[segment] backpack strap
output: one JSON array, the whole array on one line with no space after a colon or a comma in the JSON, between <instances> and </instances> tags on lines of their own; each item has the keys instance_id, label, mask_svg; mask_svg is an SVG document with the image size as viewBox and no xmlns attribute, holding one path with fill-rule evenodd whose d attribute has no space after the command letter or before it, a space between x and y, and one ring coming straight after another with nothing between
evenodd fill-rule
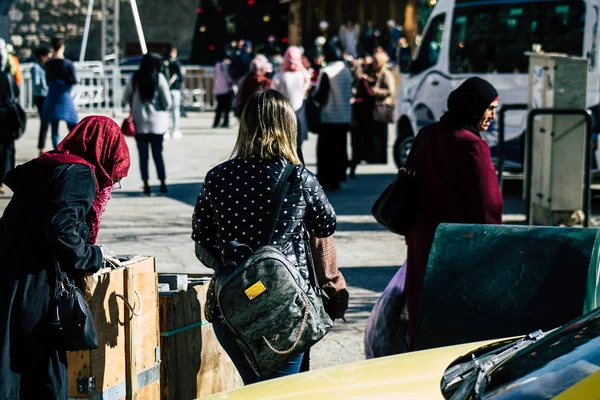
<instances>
[{"instance_id":1,"label":"backpack strap","mask_svg":"<svg viewBox=\"0 0 600 400\"><path fill-rule=\"evenodd\" d=\"M270 245L273 239L274 234L275 230L279 217L284 202L285 196L289 187L289 178L292 172L296 167L293 163L288 163L285 168L277 185L273 196L271 206L272 204L271 215L272 219L271 228L268 234L268 240L265 245Z\"/></svg>"}]
</instances>

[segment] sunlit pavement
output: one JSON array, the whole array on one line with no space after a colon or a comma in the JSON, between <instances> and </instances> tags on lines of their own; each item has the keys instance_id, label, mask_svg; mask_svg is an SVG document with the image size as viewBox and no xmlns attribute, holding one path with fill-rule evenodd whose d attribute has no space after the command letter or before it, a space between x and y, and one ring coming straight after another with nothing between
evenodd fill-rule
<instances>
[{"instance_id":1,"label":"sunlit pavement","mask_svg":"<svg viewBox=\"0 0 600 400\"><path fill-rule=\"evenodd\" d=\"M128 177L122 181L122 189L115 191L103 218L99 241L118 254L136 253L157 256L158 272L185 273L211 273L196 260L191 239L191 217L195 200L207 170L228 159L236 137L237 125L227 129L211 129L213 113L189 113L187 118L182 118L183 138L166 141L164 153L167 170L169 193L165 195L158 194L158 183L151 160L150 171L153 196L143 196L135 140L128 138L132 159L132 167ZM386 231L377 224L370 214L371 205L394 176L396 170L391 157L388 165L360 165L357 170L357 179L345 182L341 191L328 194L338 216L338 229L336 236L339 264L348 282L350 294L350 307L346 316L347 322L338 322L330 334L313 348L311 358L313 368L321 367L363 359L363 333L365 324L373 305L406 256L406 247L403 239ZM30 117L24 138L17 142L17 159L20 164L37 156L37 134L39 125L37 117ZM303 145L307 167L314 172L316 136L310 134L310 140ZM0 197L0 209L3 210L10 198L10 194ZM61 126L62 138L66 133L64 122ZM390 145L393 131L390 126Z\"/></svg>"}]
</instances>

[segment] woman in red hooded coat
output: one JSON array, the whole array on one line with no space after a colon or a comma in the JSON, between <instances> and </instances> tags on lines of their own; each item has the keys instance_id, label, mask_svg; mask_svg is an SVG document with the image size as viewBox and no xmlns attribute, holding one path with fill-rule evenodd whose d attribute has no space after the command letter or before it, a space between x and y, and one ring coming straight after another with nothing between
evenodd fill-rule
<instances>
[{"instance_id":1,"label":"woman in red hooded coat","mask_svg":"<svg viewBox=\"0 0 600 400\"><path fill-rule=\"evenodd\" d=\"M6 181L14 194L0 221L0 358L0 399L68 399L68 377L65 351L57 350L50 333L49 305L54 279L54 253L62 270L76 282L86 274L96 272L101 268L103 259L101 248L95 245L101 218L114 184L126 176L130 165L129 150L117 124L108 117L89 117L81 121L61 143L56 151L49 152L9 172Z\"/></svg>"},{"instance_id":2,"label":"woman in red hooded coat","mask_svg":"<svg viewBox=\"0 0 600 400\"><path fill-rule=\"evenodd\" d=\"M440 121L424 128L418 133L414 148L414 168L419 177L419 203L416 213L416 223L407 236L408 252L406 287L408 306L410 340L413 345L418 315L418 307L429 255L437 226L442 223L502 224L503 201L492 161L488 144L482 139L480 132L487 130L495 116L498 105L498 93L492 85L483 79L474 77L467 80L449 95L448 102L448 112L444 114Z\"/></svg>"}]
</instances>

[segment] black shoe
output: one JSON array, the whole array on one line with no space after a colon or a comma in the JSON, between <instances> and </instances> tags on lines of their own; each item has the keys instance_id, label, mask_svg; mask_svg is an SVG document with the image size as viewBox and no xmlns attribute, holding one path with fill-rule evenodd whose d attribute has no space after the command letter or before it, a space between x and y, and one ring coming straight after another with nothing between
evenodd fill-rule
<instances>
[{"instance_id":1,"label":"black shoe","mask_svg":"<svg viewBox=\"0 0 600 400\"><path fill-rule=\"evenodd\" d=\"M229 128L229 124L224 124L220 127L223 128L228 129Z\"/></svg>"},{"instance_id":2,"label":"black shoe","mask_svg":"<svg viewBox=\"0 0 600 400\"><path fill-rule=\"evenodd\" d=\"M148 195L152 194L151 193L151 189L149 185L144 185L143 192L143 194Z\"/></svg>"},{"instance_id":3,"label":"black shoe","mask_svg":"<svg viewBox=\"0 0 600 400\"><path fill-rule=\"evenodd\" d=\"M162 183L160 187L160 193L164 193L162 194L168 193L167 185L164 183Z\"/></svg>"}]
</instances>

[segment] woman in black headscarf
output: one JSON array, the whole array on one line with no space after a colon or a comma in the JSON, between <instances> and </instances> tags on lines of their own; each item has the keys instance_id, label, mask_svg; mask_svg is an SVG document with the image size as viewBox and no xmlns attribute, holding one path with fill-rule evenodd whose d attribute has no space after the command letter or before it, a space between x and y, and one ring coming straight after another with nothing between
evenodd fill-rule
<instances>
[{"instance_id":1,"label":"woman in black headscarf","mask_svg":"<svg viewBox=\"0 0 600 400\"><path fill-rule=\"evenodd\" d=\"M469 79L451 93L448 99L448 111L439 122L425 127L418 133L409 162L414 167L419 179L418 206L416 212L416 223L407 236L408 252L406 287L407 295L411 346L414 346L414 339L419 299L423 283L427 262L437 226L443 223L502 224L503 201L492 161L488 144L482 139L480 133L488 129L495 115L498 104L498 94L494 87L485 80L476 77Z\"/></svg>"}]
</instances>

